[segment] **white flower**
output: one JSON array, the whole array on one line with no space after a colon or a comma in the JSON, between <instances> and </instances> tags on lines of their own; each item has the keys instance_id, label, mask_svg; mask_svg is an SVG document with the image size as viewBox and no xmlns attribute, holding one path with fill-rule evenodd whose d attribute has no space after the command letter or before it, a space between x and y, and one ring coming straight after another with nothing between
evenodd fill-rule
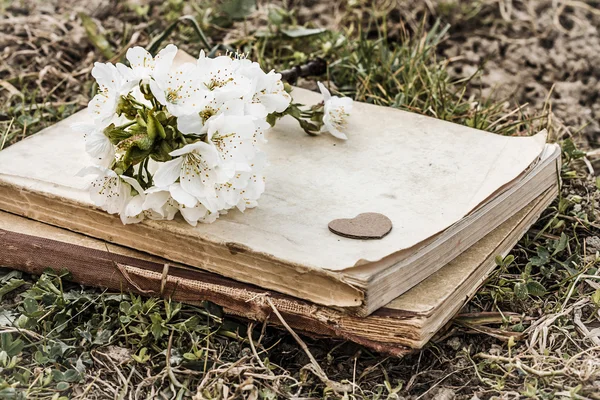
<instances>
[{"instance_id":1,"label":"white flower","mask_svg":"<svg viewBox=\"0 0 600 400\"><path fill-rule=\"evenodd\" d=\"M196 226L198 222L211 223L215 221L219 216L219 212L212 212L207 209L203 204L199 203L193 207L180 207L179 211L185 220L191 225Z\"/></svg>"},{"instance_id":2,"label":"white flower","mask_svg":"<svg viewBox=\"0 0 600 400\"><path fill-rule=\"evenodd\" d=\"M186 221L191 225L196 226L197 222L213 222L219 215L218 209L207 206L207 202L198 200L182 189L180 183L175 183L166 188L152 187L146 191L146 199L143 205L144 210L149 211L162 217L153 219L164 219L169 220L173 219L177 212L180 212Z\"/></svg>"},{"instance_id":3,"label":"white flower","mask_svg":"<svg viewBox=\"0 0 600 400\"><path fill-rule=\"evenodd\" d=\"M247 170L237 172L234 177L224 184L217 185L215 200L218 200L218 209L228 209L236 207L242 212L247 208L254 208L257 204L257 200L264 191L265 187L265 180L263 172L267 164L266 154L262 152L258 152Z\"/></svg>"},{"instance_id":4,"label":"white flower","mask_svg":"<svg viewBox=\"0 0 600 400\"><path fill-rule=\"evenodd\" d=\"M239 98L250 98L252 94L251 90L253 86L251 80L238 72L239 64L239 60L231 58L230 56L221 56L214 58L208 58L202 50L196 65L198 78L205 88L214 93L215 102L219 105L231 100Z\"/></svg>"},{"instance_id":5,"label":"white flower","mask_svg":"<svg viewBox=\"0 0 600 400\"><path fill-rule=\"evenodd\" d=\"M270 71L269 73L264 75L257 83L256 92L254 96L254 101L257 101L264 106L269 114L275 112L282 112L287 109L291 101L291 97L285 90L285 88L281 80L281 74Z\"/></svg>"},{"instance_id":6,"label":"white flower","mask_svg":"<svg viewBox=\"0 0 600 400\"><path fill-rule=\"evenodd\" d=\"M114 65L110 63L100 63L96 62L92 71L92 76L96 79L98 86L98 92L88 104L88 112L90 112L98 128L103 128L107 126L115 115L119 97L125 89L125 80Z\"/></svg>"},{"instance_id":7,"label":"white flower","mask_svg":"<svg viewBox=\"0 0 600 400\"><path fill-rule=\"evenodd\" d=\"M281 80L281 74L271 71L267 74L261 69L259 64L246 59L237 60L239 67L239 73L252 80L253 84L251 101L246 105L246 109L249 114L262 118L271 113L285 111L291 102L291 97L285 90L284 84Z\"/></svg>"},{"instance_id":8,"label":"white flower","mask_svg":"<svg viewBox=\"0 0 600 400\"><path fill-rule=\"evenodd\" d=\"M120 217L123 224L129 224L141 222L145 218L145 213L143 207L146 195L142 192L140 192L131 198L127 203L124 208L120 213Z\"/></svg>"},{"instance_id":9,"label":"white flower","mask_svg":"<svg viewBox=\"0 0 600 400\"><path fill-rule=\"evenodd\" d=\"M202 134L207 132L207 124L212 120L222 114L228 115L241 116L245 116L245 104L244 100L239 98L220 103L215 100L214 92L209 92L204 100L200 100L200 106L190 114L179 116L177 119L177 126L180 131L185 134Z\"/></svg>"},{"instance_id":10,"label":"white flower","mask_svg":"<svg viewBox=\"0 0 600 400\"><path fill-rule=\"evenodd\" d=\"M155 219L172 220L179 210L179 205L171 196L169 190L168 190L154 186L146 190L144 202L142 208L149 214L151 219Z\"/></svg>"},{"instance_id":11,"label":"white flower","mask_svg":"<svg viewBox=\"0 0 600 400\"><path fill-rule=\"evenodd\" d=\"M346 117L348 117L352 109L352 99L345 97L341 98L337 96L332 96L325 86L320 82L317 83L324 98L324 110L323 125L320 132L328 132L337 138L346 140L347 136L342 132L340 130L346 126Z\"/></svg>"},{"instance_id":12,"label":"white flower","mask_svg":"<svg viewBox=\"0 0 600 400\"><path fill-rule=\"evenodd\" d=\"M73 123L71 126L74 130L83 132L84 136L86 153L87 152L90 157L92 157L97 164L103 167L109 167L114 159L115 153L114 146L106 136L101 128L99 130L97 125L86 122Z\"/></svg>"},{"instance_id":13,"label":"white flower","mask_svg":"<svg viewBox=\"0 0 600 400\"><path fill-rule=\"evenodd\" d=\"M132 187L139 193L143 192L138 182L133 178L121 175L117 175L113 170L98 166L90 166L81 170L78 174L79 176L96 175L96 178L91 181L88 187L91 200L99 207L106 211L110 214L121 213L132 198Z\"/></svg>"},{"instance_id":14,"label":"white flower","mask_svg":"<svg viewBox=\"0 0 600 400\"><path fill-rule=\"evenodd\" d=\"M206 57L202 50L196 65L196 69L192 74L198 78L198 83L204 92L204 96L198 101L194 101L189 113L178 115L178 129L184 134L197 134L204 133L206 123L212 118L220 114L237 115L244 115L245 105L250 103L253 94L254 82L239 73L237 61L228 56L223 56L212 59ZM258 116L264 118L267 114Z\"/></svg>"},{"instance_id":15,"label":"white flower","mask_svg":"<svg viewBox=\"0 0 600 400\"><path fill-rule=\"evenodd\" d=\"M142 47L137 46L129 49L125 55L130 64L130 69L122 64L117 64L118 69L128 82L132 82L137 85L140 80L149 79L155 77L162 80L167 75L171 68L178 49L175 45L171 44L163 49L154 57L146 50Z\"/></svg>"},{"instance_id":16,"label":"white flower","mask_svg":"<svg viewBox=\"0 0 600 400\"><path fill-rule=\"evenodd\" d=\"M161 104L166 106L168 111L175 116L188 115L193 113L203 104L207 101L208 95L208 91L199 84L197 78L195 65L191 63L187 63L182 65L174 71L163 75L155 75L153 80L150 80L150 88L157 101Z\"/></svg>"},{"instance_id":17,"label":"white flower","mask_svg":"<svg viewBox=\"0 0 600 400\"><path fill-rule=\"evenodd\" d=\"M240 179L245 179L245 186L240 190L240 194L238 202L236 206L242 213L247 208L255 208L258 204L258 200L264 191L265 189L265 183L264 170L268 164L265 153L259 152L250 166L252 171L240 174Z\"/></svg>"},{"instance_id":18,"label":"white flower","mask_svg":"<svg viewBox=\"0 0 600 400\"><path fill-rule=\"evenodd\" d=\"M177 126L178 130L185 134L194 134L199 135L203 133L206 121L215 115L219 113L219 107L214 100L214 95L211 93L205 93L205 97L201 98L197 103L191 103L197 105L188 113L183 115L179 115L177 119Z\"/></svg>"},{"instance_id":19,"label":"white flower","mask_svg":"<svg viewBox=\"0 0 600 400\"><path fill-rule=\"evenodd\" d=\"M255 128L253 116L229 116L221 113L220 115L208 123L207 131L209 144L213 145L221 158L221 167L230 179L236 170L247 170L249 161L253 159L257 150L256 146L257 140L254 135Z\"/></svg>"},{"instance_id":20,"label":"white flower","mask_svg":"<svg viewBox=\"0 0 600 400\"><path fill-rule=\"evenodd\" d=\"M220 177L216 169L219 163L219 155L213 146L203 142L196 142L188 145L169 154L175 158L160 165L154 177L155 184L160 187L167 187L174 183L179 179L181 186L186 192L197 198L201 198L213 195L215 184L219 183Z\"/></svg>"},{"instance_id":21,"label":"white flower","mask_svg":"<svg viewBox=\"0 0 600 400\"><path fill-rule=\"evenodd\" d=\"M92 73L99 86L98 94L90 101L89 109L94 121L75 124L73 128L83 132L87 151L97 165L83 169L81 175L95 175L88 187L92 201L111 214L119 213L123 224L136 223L145 219L172 220L179 212L190 225L212 222L231 209L244 210L255 206L265 187L264 168L267 156L260 149L260 143L265 142L264 134L270 127L266 116L287 110L291 101L279 74L272 71L266 74L258 64L237 56L207 58L203 51L195 63L184 64L172 71L177 48L170 44L154 57L140 46L129 49L126 56L131 66L95 63ZM324 124L337 137L343 136L338 129L343 125L348 99L333 98L323 87L326 102ZM135 178L118 174L109 168L114 162L135 163L124 167L142 175L145 182L152 182L152 186L144 190ZM145 114L153 113L164 129L156 128L157 136L151 138L153 147L147 147L148 142L134 142L145 138L145 126L151 122ZM132 158L123 159L124 152L132 142L140 146L131 151ZM110 132L110 140L103 132L110 123L119 128ZM189 142L195 134L197 141L178 148L182 140ZM171 161L157 162L166 158L165 151L170 151ZM153 100L146 91L149 85ZM120 104L123 112L117 115Z\"/></svg>"}]
</instances>

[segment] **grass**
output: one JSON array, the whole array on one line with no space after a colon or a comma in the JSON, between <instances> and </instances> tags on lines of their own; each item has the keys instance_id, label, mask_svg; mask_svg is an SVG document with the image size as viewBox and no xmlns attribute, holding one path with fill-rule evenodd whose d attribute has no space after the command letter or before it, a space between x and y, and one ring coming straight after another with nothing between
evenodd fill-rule
<instances>
[{"instance_id":1,"label":"grass","mask_svg":"<svg viewBox=\"0 0 600 400\"><path fill-rule=\"evenodd\" d=\"M361 101L413 111L505 135L525 135L547 127L563 145L562 193L506 258L496 260L499 266L449 330L425 349L403 359L388 358L351 343L303 337L308 353L290 333L226 318L214 304L201 308L158 299L84 288L51 271L37 278L4 268L0 273L0 399L206 398L429 398L455 395L462 397L600 398L599 338L600 282L598 278L599 249L594 238L599 236L598 207L600 192L572 138L556 128L550 105L537 111L504 99L482 98L477 85L482 69L466 78L453 78L448 71L452 61L438 55L454 29L425 16L427 7L395 22L393 13L374 10L368 3L353 2L338 13L342 21L329 22L327 31L308 24L300 27L304 10L273 6L259 13L246 10L247 1L187 5L177 0L170 0L159 5L119 4L116 10L96 10L95 18L76 17L68 10L42 18L34 11L28 16L0 2L10 16L0 20L0 31L14 39L0 66L2 108L0 112L0 142L4 147L64 118L84 106L92 90L89 73L92 60L120 57L131 43L147 45L165 40L175 42L193 54L210 44L215 52L230 47L247 53L267 68L284 69L318 56L328 61L328 77L339 91ZM484 2L458 11L446 2L439 5L438 15L452 14L454 24L471 21L486 6ZM193 14L197 27L179 18ZM70 41L74 31L84 36L80 42ZM19 53L34 51L36 58L22 58ZM313 81L300 81L300 86L313 87Z\"/></svg>"}]
</instances>

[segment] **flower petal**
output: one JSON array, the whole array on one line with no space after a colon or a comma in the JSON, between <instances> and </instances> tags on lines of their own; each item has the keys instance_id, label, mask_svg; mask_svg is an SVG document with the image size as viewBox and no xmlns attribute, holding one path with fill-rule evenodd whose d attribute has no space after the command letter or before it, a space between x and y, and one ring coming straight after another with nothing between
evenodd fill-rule
<instances>
[{"instance_id":1,"label":"flower petal","mask_svg":"<svg viewBox=\"0 0 600 400\"><path fill-rule=\"evenodd\" d=\"M86 152L93 158L97 159L102 166L108 167L113 160L115 152L114 147L108 138L101 132L96 131L86 137L85 144Z\"/></svg>"},{"instance_id":2,"label":"flower petal","mask_svg":"<svg viewBox=\"0 0 600 400\"><path fill-rule=\"evenodd\" d=\"M169 44L163 49L158 53L154 59L154 70L152 75L155 79L160 80L164 80L171 69L174 59L178 50L176 46L172 44Z\"/></svg>"},{"instance_id":3,"label":"flower petal","mask_svg":"<svg viewBox=\"0 0 600 400\"><path fill-rule=\"evenodd\" d=\"M91 74L96 80L99 86L112 89L119 83L115 81L115 77L118 76L118 72L116 68L113 64L109 63L103 63L95 62Z\"/></svg>"},{"instance_id":4,"label":"flower petal","mask_svg":"<svg viewBox=\"0 0 600 400\"><path fill-rule=\"evenodd\" d=\"M155 80L150 80L149 83L150 88L152 93L158 102L163 105L167 105L167 101L164 90L163 90Z\"/></svg>"},{"instance_id":5,"label":"flower petal","mask_svg":"<svg viewBox=\"0 0 600 400\"><path fill-rule=\"evenodd\" d=\"M141 186L137 180L131 177L123 175L119 177L124 181L128 183L130 185L137 191L140 196L145 196L143 188Z\"/></svg>"},{"instance_id":6,"label":"flower petal","mask_svg":"<svg viewBox=\"0 0 600 400\"><path fill-rule=\"evenodd\" d=\"M152 210L160 213L170 197L169 191L165 190L158 190L160 191L155 191L148 193L147 191L143 205L143 210Z\"/></svg>"},{"instance_id":7,"label":"flower petal","mask_svg":"<svg viewBox=\"0 0 600 400\"><path fill-rule=\"evenodd\" d=\"M198 114L194 113L195 114L184 115L177 117L177 127L182 133L187 134L201 134L202 129L203 127L202 120Z\"/></svg>"},{"instance_id":8,"label":"flower petal","mask_svg":"<svg viewBox=\"0 0 600 400\"><path fill-rule=\"evenodd\" d=\"M174 200L181 204L182 204L186 207L193 207L199 202L194 196L190 194L182 188L181 184L175 183L169 187L170 193Z\"/></svg>"},{"instance_id":9,"label":"flower petal","mask_svg":"<svg viewBox=\"0 0 600 400\"><path fill-rule=\"evenodd\" d=\"M217 165L219 160L218 154L214 147L202 141L198 141L187 145L180 149L175 150L169 153L171 156L175 157L194 152L198 154L202 157L204 161L209 167L213 167Z\"/></svg>"},{"instance_id":10,"label":"flower petal","mask_svg":"<svg viewBox=\"0 0 600 400\"><path fill-rule=\"evenodd\" d=\"M208 213L208 211L203 205L199 204L197 206L192 208L182 207L180 209L181 214L188 223L193 226L197 225L198 220L204 218Z\"/></svg>"},{"instance_id":11,"label":"flower petal","mask_svg":"<svg viewBox=\"0 0 600 400\"><path fill-rule=\"evenodd\" d=\"M200 166L195 166L188 162L184 162L182 168L180 178L180 183L183 190L197 198L203 197L214 192L214 184L210 179L205 176L208 171Z\"/></svg>"},{"instance_id":12,"label":"flower petal","mask_svg":"<svg viewBox=\"0 0 600 400\"><path fill-rule=\"evenodd\" d=\"M179 177L181 172L181 168L183 161L183 157L179 157L172 160L162 163L156 172L153 178L156 186L163 187L167 187L176 181Z\"/></svg>"},{"instance_id":13,"label":"flower petal","mask_svg":"<svg viewBox=\"0 0 600 400\"><path fill-rule=\"evenodd\" d=\"M329 91L321 82L317 82L319 89L324 98L324 101L328 101L331 97L331 95Z\"/></svg>"},{"instance_id":14,"label":"flower petal","mask_svg":"<svg viewBox=\"0 0 600 400\"><path fill-rule=\"evenodd\" d=\"M126 54L126 57L130 64L132 68L150 67L153 62L153 58L151 54L144 48L139 46L136 46L129 49Z\"/></svg>"}]
</instances>

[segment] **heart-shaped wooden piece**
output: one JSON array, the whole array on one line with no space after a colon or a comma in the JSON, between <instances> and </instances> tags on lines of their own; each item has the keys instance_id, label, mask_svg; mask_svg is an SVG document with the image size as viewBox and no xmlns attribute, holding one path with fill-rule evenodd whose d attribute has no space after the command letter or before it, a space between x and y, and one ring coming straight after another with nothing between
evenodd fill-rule
<instances>
[{"instance_id":1,"label":"heart-shaped wooden piece","mask_svg":"<svg viewBox=\"0 0 600 400\"><path fill-rule=\"evenodd\" d=\"M369 212L360 214L354 218L350 219L335 219L328 224L330 231L340 236L355 239L380 239L387 235L392 230L392 223L389 218L382 214Z\"/></svg>"}]
</instances>

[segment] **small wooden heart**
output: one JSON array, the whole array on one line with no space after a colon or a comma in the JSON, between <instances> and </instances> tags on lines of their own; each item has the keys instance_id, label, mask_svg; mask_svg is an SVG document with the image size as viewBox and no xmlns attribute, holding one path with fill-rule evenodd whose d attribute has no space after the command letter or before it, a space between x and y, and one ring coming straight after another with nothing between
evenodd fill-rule
<instances>
[{"instance_id":1,"label":"small wooden heart","mask_svg":"<svg viewBox=\"0 0 600 400\"><path fill-rule=\"evenodd\" d=\"M355 239L380 239L387 235L392 230L392 223L390 219L384 215L379 213L363 213L351 219L336 219L331 221L328 225L330 231L340 236Z\"/></svg>"}]
</instances>

